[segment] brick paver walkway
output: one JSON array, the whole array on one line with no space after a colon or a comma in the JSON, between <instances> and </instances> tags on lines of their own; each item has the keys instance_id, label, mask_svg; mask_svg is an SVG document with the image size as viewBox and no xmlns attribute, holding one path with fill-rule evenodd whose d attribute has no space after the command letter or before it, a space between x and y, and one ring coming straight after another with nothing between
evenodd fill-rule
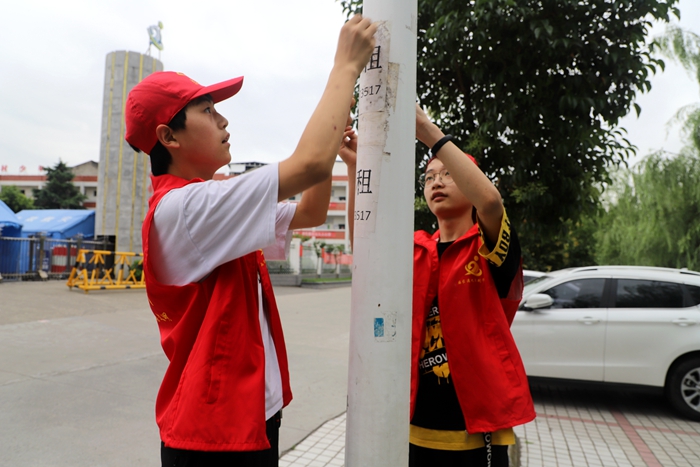
<instances>
[{"instance_id":1,"label":"brick paver walkway","mask_svg":"<svg viewBox=\"0 0 700 467\"><path fill-rule=\"evenodd\" d=\"M700 467L700 423L682 419L670 410L660 395L616 388L576 387L534 383L532 387L538 418L529 424L517 428L519 466L526 467ZM345 427L345 413L326 423L293 449L283 455L280 460L280 467L325 466L342 466L344 461Z\"/></svg>"}]
</instances>

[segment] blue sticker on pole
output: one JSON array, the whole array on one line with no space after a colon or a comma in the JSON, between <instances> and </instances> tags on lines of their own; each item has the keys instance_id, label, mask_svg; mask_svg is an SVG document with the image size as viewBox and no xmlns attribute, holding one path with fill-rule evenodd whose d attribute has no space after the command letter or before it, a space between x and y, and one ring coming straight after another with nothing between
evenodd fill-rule
<instances>
[{"instance_id":1,"label":"blue sticker on pole","mask_svg":"<svg viewBox=\"0 0 700 467\"><path fill-rule=\"evenodd\" d=\"M384 318L375 318L374 321L374 334L375 338L380 337L384 337Z\"/></svg>"}]
</instances>

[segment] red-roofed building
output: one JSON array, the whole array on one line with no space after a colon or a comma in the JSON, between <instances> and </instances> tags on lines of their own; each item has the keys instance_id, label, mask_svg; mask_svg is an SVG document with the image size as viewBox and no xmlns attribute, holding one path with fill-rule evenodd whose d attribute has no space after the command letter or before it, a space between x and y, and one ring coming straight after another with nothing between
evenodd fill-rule
<instances>
[{"instance_id":1,"label":"red-roofed building","mask_svg":"<svg viewBox=\"0 0 700 467\"><path fill-rule=\"evenodd\" d=\"M39 174L29 174L26 167L22 170L21 166L13 167L15 166L0 165L0 189L5 186L15 186L26 196L33 199L33 189L41 189L47 183L47 177L42 167L38 169ZM98 174L98 163L94 161L89 161L70 168L75 175L72 182L87 198L83 204L85 208L94 210L96 206L97 196Z\"/></svg>"}]
</instances>

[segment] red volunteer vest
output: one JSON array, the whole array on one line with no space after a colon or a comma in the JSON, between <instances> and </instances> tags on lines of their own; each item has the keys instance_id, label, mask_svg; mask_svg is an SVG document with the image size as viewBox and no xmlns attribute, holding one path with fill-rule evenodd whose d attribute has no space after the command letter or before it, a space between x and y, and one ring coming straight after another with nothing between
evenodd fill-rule
<instances>
[{"instance_id":1,"label":"red volunteer vest","mask_svg":"<svg viewBox=\"0 0 700 467\"><path fill-rule=\"evenodd\" d=\"M189 181L169 174L151 178L154 192L149 201L149 209L143 224L144 269L148 299L159 326L162 347L170 362L159 391L156 403L156 418L162 440L168 447L191 450L212 451L252 451L270 448L266 433L265 406L265 359L259 319L258 296L258 273L261 278L263 295L269 318L269 324L280 367L283 389L283 400L285 407L292 399L282 327L265 261L261 251L253 252L218 267L202 281L181 286L172 286L159 283L152 274L149 262L149 233L156 207L163 196L171 190L202 180Z\"/></svg>"},{"instance_id":2,"label":"red volunteer vest","mask_svg":"<svg viewBox=\"0 0 700 467\"><path fill-rule=\"evenodd\" d=\"M536 417L524 367L509 328L520 301L523 287L522 274L518 274L506 299L500 299L486 260L478 254L480 239L476 225L449 247L438 262L437 243L439 232L431 235L424 231L414 232L414 265L411 385L411 419L414 411L419 379L418 366L421 347L425 339L427 313L437 293L439 305L441 325L449 360L450 372L469 433L491 432L529 422Z\"/></svg>"}]
</instances>

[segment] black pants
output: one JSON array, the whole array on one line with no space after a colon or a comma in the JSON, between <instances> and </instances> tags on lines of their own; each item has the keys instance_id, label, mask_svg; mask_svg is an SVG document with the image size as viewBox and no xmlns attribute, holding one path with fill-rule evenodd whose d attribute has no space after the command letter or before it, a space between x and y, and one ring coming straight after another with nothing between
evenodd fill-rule
<instances>
[{"instance_id":1,"label":"black pants","mask_svg":"<svg viewBox=\"0 0 700 467\"><path fill-rule=\"evenodd\" d=\"M213 452L195 451L176 449L167 447L161 441L161 455L162 467L277 467L279 456L279 430L281 422L281 411L266 421L266 432L271 448L263 451L235 452Z\"/></svg>"},{"instance_id":2,"label":"black pants","mask_svg":"<svg viewBox=\"0 0 700 467\"><path fill-rule=\"evenodd\" d=\"M463 451L454 451L436 450L425 448L410 444L409 453L409 467L476 467L508 467L508 446L490 445L491 451L490 464L487 448L485 447Z\"/></svg>"}]
</instances>

